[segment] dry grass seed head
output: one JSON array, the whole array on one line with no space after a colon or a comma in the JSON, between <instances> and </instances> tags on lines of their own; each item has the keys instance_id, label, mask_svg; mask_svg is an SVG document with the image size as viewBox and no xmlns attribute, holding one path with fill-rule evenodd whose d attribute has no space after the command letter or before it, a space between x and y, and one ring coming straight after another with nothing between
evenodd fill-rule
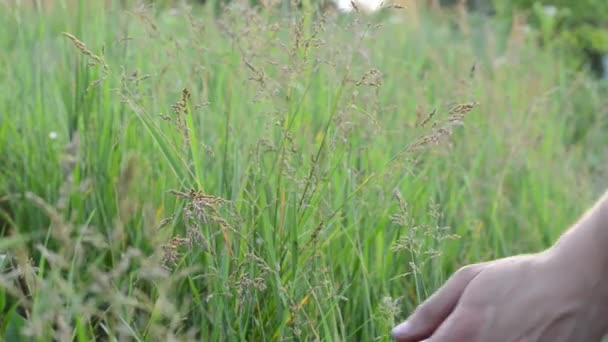
<instances>
[{"instance_id":1,"label":"dry grass seed head","mask_svg":"<svg viewBox=\"0 0 608 342\"><path fill-rule=\"evenodd\" d=\"M77 48L79 50L84 54L88 56L94 61L98 64L102 66L107 73L111 70L103 58L95 54L90 50L86 47L85 43L84 43L71 34L66 32L62 34L72 41Z\"/></svg>"},{"instance_id":2,"label":"dry grass seed head","mask_svg":"<svg viewBox=\"0 0 608 342\"><path fill-rule=\"evenodd\" d=\"M110 69L108 65L104 59L98 55L89 50L85 44L70 33L64 32L63 35L70 39L79 51L83 54L87 56L95 63L102 66L103 72L99 79L93 81L87 86L86 91L88 92L92 88L97 86L105 80L106 76L110 73Z\"/></svg>"}]
</instances>

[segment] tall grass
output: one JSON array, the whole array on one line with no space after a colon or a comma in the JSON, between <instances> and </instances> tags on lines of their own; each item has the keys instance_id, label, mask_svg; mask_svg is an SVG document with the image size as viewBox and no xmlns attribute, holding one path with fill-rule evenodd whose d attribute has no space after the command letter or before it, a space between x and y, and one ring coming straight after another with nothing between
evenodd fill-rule
<instances>
[{"instance_id":1,"label":"tall grass","mask_svg":"<svg viewBox=\"0 0 608 342\"><path fill-rule=\"evenodd\" d=\"M512 41L499 26L487 21L470 36L450 27L445 17L424 13L415 20L403 20L402 13L369 16L263 11L235 0L216 16L215 5L165 8L119 2L60 2L44 11L3 2L0 11L0 118L0 199L3 231L0 286L0 331L8 341L23 338L89 341L95 339L157 341L180 340L387 340L390 329L462 264L547 248L605 186L606 107L601 87L582 74L566 70L559 55L537 48L530 40Z\"/></svg>"}]
</instances>

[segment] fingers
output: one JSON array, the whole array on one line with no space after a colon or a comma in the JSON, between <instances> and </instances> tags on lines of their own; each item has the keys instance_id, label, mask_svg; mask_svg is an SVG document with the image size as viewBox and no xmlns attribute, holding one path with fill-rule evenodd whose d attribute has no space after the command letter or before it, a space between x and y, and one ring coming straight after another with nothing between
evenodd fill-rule
<instances>
[{"instance_id":1,"label":"fingers","mask_svg":"<svg viewBox=\"0 0 608 342\"><path fill-rule=\"evenodd\" d=\"M474 312L459 305L453 312L440 326L426 342L465 342L476 341L479 337L479 329L481 321L481 317L478 312Z\"/></svg>"},{"instance_id":2,"label":"fingers","mask_svg":"<svg viewBox=\"0 0 608 342\"><path fill-rule=\"evenodd\" d=\"M399 342L417 342L429 337L438 328L454 309L460 297L468 285L483 269L488 263L483 263L466 266L460 269L434 294L416 309L406 322L402 323L392 330L392 337Z\"/></svg>"}]
</instances>

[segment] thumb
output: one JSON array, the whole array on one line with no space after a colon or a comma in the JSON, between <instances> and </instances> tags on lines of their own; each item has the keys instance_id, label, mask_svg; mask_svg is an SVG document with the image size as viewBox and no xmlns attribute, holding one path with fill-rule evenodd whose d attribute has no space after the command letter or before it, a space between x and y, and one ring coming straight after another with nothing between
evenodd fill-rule
<instances>
[{"instance_id":1,"label":"thumb","mask_svg":"<svg viewBox=\"0 0 608 342\"><path fill-rule=\"evenodd\" d=\"M428 338L451 313L468 284L483 270L488 263L480 263L463 267L454 273L442 287L415 310L408 320L400 324L394 328L391 334L396 341L403 342L417 342L423 339Z\"/></svg>"}]
</instances>

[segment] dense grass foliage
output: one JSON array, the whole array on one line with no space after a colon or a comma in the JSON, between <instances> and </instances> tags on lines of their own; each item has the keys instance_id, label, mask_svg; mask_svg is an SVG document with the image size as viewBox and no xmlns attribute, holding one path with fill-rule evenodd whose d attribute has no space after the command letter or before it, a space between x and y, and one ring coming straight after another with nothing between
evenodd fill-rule
<instances>
[{"instance_id":1,"label":"dense grass foliage","mask_svg":"<svg viewBox=\"0 0 608 342\"><path fill-rule=\"evenodd\" d=\"M2 235L0 242L0 331L9 341L21 334L44 341L53 336L63 341L113 338L144 341L191 340L386 340L391 328L462 265L516 253L535 252L549 246L605 187L607 101L604 91L586 75L569 72L560 57L485 21L473 21L475 29L463 32L448 25L441 15L392 10L373 16L271 12L251 8L236 0L216 16L209 7L164 9L113 2L82 2L68 6L62 1L44 11L0 2L0 160L0 199Z\"/></svg>"}]
</instances>

